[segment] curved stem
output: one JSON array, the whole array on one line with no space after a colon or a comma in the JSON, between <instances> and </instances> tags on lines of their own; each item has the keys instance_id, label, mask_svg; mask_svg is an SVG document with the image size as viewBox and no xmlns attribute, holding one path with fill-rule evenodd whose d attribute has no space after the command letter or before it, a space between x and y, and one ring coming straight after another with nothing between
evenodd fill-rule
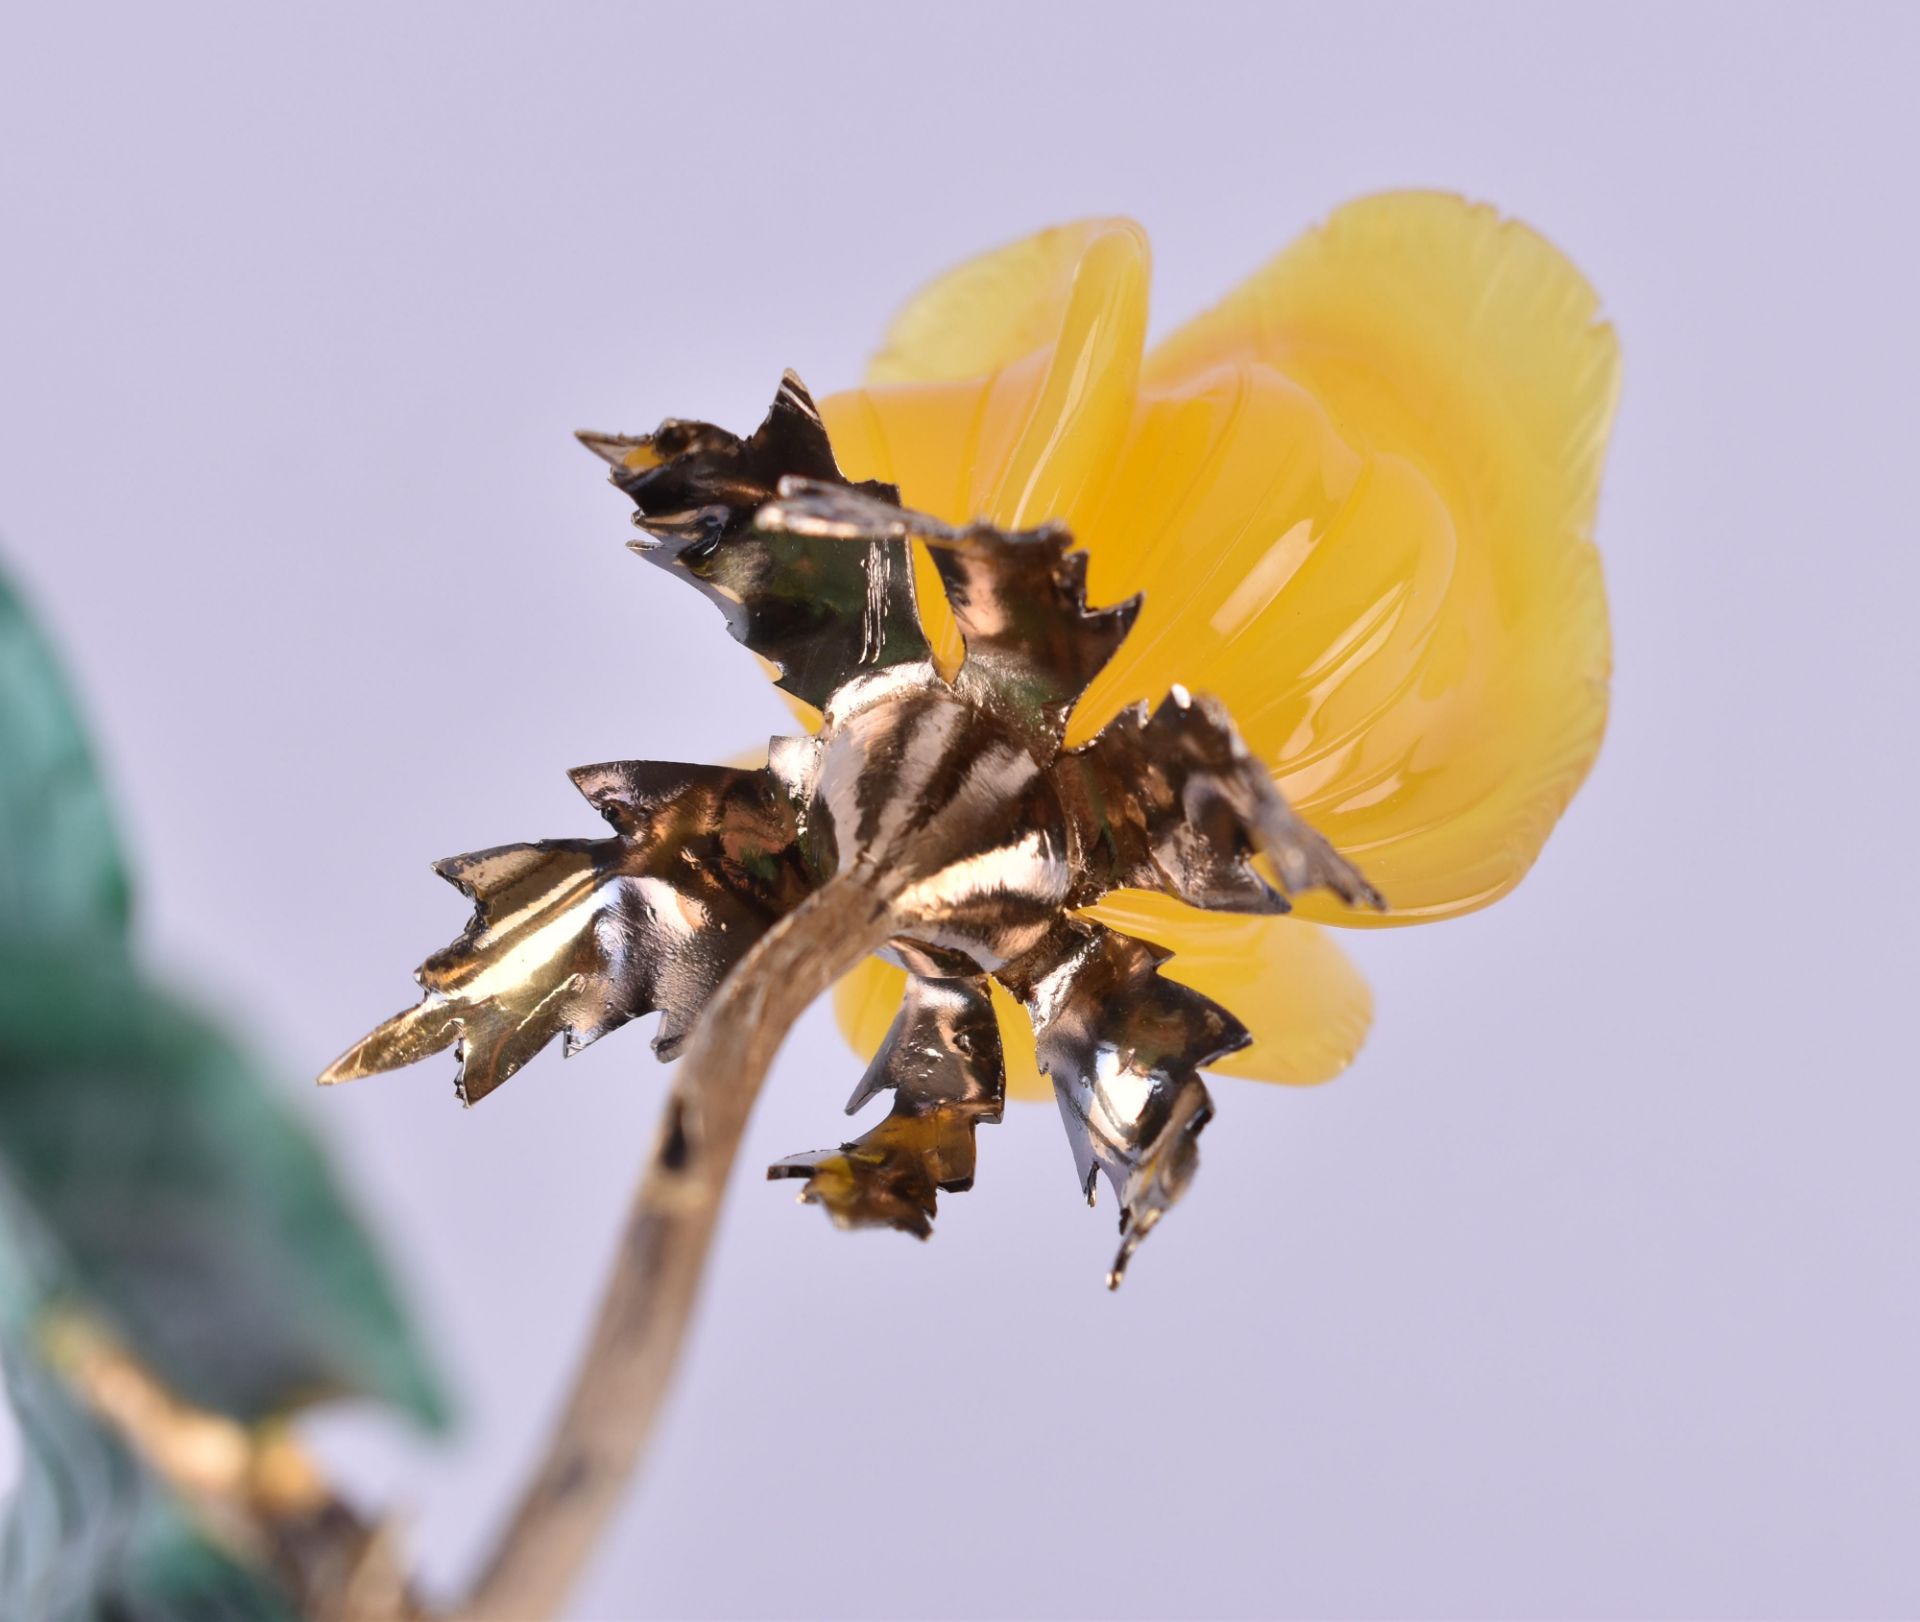
<instances>
[{"instance_id":1,"label":"curved stem","mask_svg":"<svg viewBox=\"0 0 1920 1622\"><path fill-rule=\"evenodd\" d=\"M851 874L837 875L770 930L730 974L701 1018L681 1064L647 1172L639 1186L607 1289L569 1400L512 1518L461 1614L472 1622L531 1622L555 1616L588 1559L643 1452L689 1326L730 1170L761 1083L788 1029L813 1000L892 932L885 899Z\"/></svg>"}]
</instances>

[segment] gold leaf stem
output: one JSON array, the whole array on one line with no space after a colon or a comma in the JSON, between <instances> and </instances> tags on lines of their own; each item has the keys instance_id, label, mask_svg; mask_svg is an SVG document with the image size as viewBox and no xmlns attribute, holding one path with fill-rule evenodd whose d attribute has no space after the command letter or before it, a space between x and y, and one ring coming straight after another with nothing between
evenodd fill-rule
<instances>
[{"instance_id":1,"label":"gold leaf stem","mask_svg":"<svg viewBox=\"0 0 1920 1622\"><path fill-rule=\"evenodd\" d=\"M894 931L888 898L855 871L837 875L767 932L728 977L701 1019L683 1058L647 1172L640 1183L586 1353L548 1445L461 1615L468 1622L535 1622L555 1615L583 1569L641 1457L671 1379L691 1320L730 1170L763 1079L788 1029L811 1002Z\"/></svg>"}]
</instances>

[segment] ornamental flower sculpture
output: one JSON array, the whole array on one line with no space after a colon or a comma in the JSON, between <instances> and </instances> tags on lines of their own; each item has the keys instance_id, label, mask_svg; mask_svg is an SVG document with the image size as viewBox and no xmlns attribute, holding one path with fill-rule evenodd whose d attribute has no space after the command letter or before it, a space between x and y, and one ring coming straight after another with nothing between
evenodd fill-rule
<instances>
[{"instance_id":1,"label":"ornamental flower sculpture","mask_svg":"<svg viewBox=\"0 0 1920 1622\"><path fill-rule=\"evenodd\" d=\"M550 1606L637 1449L675 1353L730 1163L762 1075L792 1018L837 981L842 1024L871 1061L847 1108L891 1092L891 1113L854 1141L775 1164L838 1222L928 1233L938 1191L971 1187L977 1126L1000 1120L1007 1092L1057 1098L1083 1195L1112 1184L1123 1238L1110 1280L1190 1183L1212 1105L1201 1070L1299 1084L1333 1076L1363 1040L1369 995L1320 925L1429 922L1489 904L1520 880L1593 759L1605 722L1609 635L1591 527L1617 375L1615 344L1582 277L1538 235L1452 197L1400 193L1347 206L1200 318L1144 351L1149 254L1138 226L1106 219L1050 230L961 266L921 293L895 322L862 387L816 403L791 373L751 436L677 419L640 438L582 434L636 508L637 550L720 605L733 636L768 662L807 730L774 740L761 768L613 762L572 773L611 834L489 849L438 864L478 909L464 935L418 971L425 997L346 1052L321 1079L340 1082L455 1048L461 1100L477 1103L558 1036L568 1053L655 1009L657 1053L683 1061L574 1403L476 1602L481 1614L536 1614Z\"/></svg>"}]
</instances>

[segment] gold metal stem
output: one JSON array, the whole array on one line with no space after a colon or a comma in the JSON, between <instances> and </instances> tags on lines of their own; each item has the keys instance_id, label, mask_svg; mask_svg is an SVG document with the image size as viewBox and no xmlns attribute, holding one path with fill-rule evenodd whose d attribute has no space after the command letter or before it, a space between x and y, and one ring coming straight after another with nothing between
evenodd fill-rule
<instances>
[{"instance_id":1,"label":"gold metal stem","mask_svg":"<svg viewBox=\"0 0 1920 1622\"><path fill-rule=\"evenodd\" d=\"M461 1615L468 1622L538 1622L556 1615L588 1560L643 1453L689 1328L728 1177L757 1093L787 1030L812 1001L893 932L886 898L853 873L836 876L767 932L728 977L703 1015L679 1068L663 1126L638 1190L586 1354L546 1450Z\"/></svg>"}]
</instances>

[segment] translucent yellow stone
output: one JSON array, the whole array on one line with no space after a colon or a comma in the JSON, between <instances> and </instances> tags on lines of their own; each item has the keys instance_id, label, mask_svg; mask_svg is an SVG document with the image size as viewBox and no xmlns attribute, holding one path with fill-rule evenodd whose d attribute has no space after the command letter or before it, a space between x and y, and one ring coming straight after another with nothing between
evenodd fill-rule
<instances>
[{"instance_id":1,"label":"translucent yellow stone","mask_svg":"<svg viewBox=\"0 0 1920 1622\"><path fill-rule=\"evenodd\" d=\"M1452 196L1406 192L1352 203L1143 357L1149 260L1144 234L1128 220L1096 220L1047 231L967 263L930 285L897 317L863 387L822 403L848 474L897 482L907 503L956 522L980 516L1008 527L1061 518L1089 551L1093 601L1146 594L1139 625L1077 709L1069 743L1085 741L1127 702L1159 699L1175 681L1220 696L1289 799L1387 895L1385 918L1308 895L1289 919L1218 919L1157 897L1117 896L1093 911L1179 953L1166 970L1231 1008L1255 1031L1256 1045L1215 1068L1275 1081L1314 1082L1335 1073L1360 1045L1368 1016L1365 986L1307 917L1338 924L1427 922L1486 906L1520 881L1592 761L1605 725L1609 652L1605 599L1590 534L1617 383L1617 350L1590 288L1566 258L1530 229ZM877 964L842 987L840 1014L857 1046L871 1052L898 1002ZM921 603L944 665L961 652L943 601L923 570ZM1005 1019L1011 1065L1031 1040L1018 1015Z\"/></svg>"}]
</instances>

